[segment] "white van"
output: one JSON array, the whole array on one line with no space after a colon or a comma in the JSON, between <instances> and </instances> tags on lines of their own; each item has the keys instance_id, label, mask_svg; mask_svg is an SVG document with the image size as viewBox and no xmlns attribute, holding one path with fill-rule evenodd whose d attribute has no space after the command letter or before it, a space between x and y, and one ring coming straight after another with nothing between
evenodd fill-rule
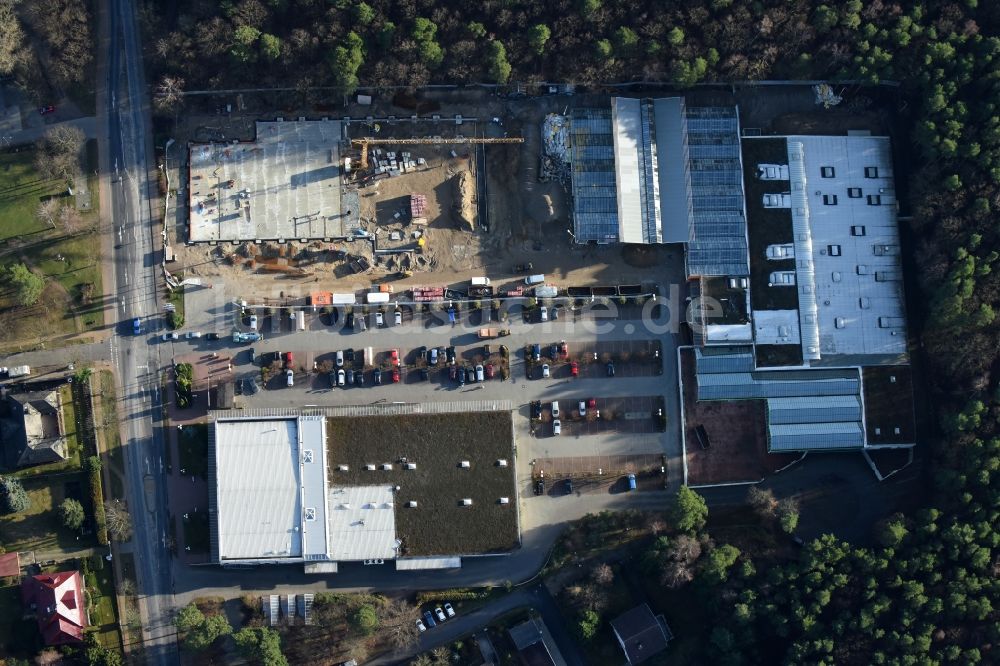
<instances>
[{"instance_id":1,"label":"white van","mask_svg":"<svg viewBox=\"0 0 1000 666\"><path fill-rule=\"evenodd\" d=\"M374 365L374 358L373 347L366 347L364 351L364 357L363 361L365 367L370 367Z\"/></svg>"},{"instance_id":2,"label":"white van","mask_svg":"<svg viewBox=\"0 0 1000 666\"><path fill-rule=\"evenodd\" d=\"M545 279L545 274L536 274L528 276L524 279L524 283L529 286L544 283Z\"/></svg>"},{"instance_id":3,"label":"white van","mask_svg":"<svg viewBox=\"0 0 1000 666\"><path fill-rule=\"evenodd\" d=\"M301 310L297 312L297 325L299 331L303 331L306 329L305 312Z\"/></svg>"},{"instance_id":4,"label":"white van","mask_svg":"<svg viewBox=\"0 0 1000 666\"><path fill-rule=\"evenodd\" d=\"M489 277L472 277L470 281L471 286L489 286L491 283Z\"/></svg>"}]
</instances>

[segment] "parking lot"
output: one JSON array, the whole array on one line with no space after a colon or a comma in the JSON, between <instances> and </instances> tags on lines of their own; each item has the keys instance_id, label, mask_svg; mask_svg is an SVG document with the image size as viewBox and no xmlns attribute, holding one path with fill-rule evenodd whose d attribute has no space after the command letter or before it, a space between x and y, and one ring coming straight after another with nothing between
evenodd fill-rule
<instances>
[{"instance_id":1,"label":"parking lot","mask_svg":"<svg viewBox=\"0 0 1000 666\"><path fill-rule=\"evenodd\" d=\"M604 434L649 434L664 431L665 421L659 418L665 408L663 396L629 396L625 397L582 397L575 399L557 401L561 433L557 436L574 437ZM532 433L536 436L555 436L553 425L556 418L553 413L553 402L533 403L533 408L538 410L539 417L532 419Z\"/></svg>"}]
</instances>

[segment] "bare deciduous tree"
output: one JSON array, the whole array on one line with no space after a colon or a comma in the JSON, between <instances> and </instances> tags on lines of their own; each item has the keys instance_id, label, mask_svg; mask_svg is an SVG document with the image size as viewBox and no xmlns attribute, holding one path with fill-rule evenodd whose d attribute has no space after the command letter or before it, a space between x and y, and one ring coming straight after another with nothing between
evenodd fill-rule
<instances>
[{"instance_id":1,"label":"bare deciduous tree","mask_svg":"<svg viewBox=\"0 0 1000 666\"><path fill-rule=\"evenodd\" d=\"M24 36L20 21L15 11L16 0L0 0L0 74L5 75L11 74L15 68L23 59Z\"/></svg>"},{"instance_id":2,"label":"bare deciduous tree","mask_svg":"<svg viewBox=\"0 0 1000 666\"><path fill-rule=\"evenodd\" d=\"M692 581L694 577L693 569L686 562L671 560L666 563L661 573L661 583L668 588L677 588Z\"/></svg>"},{"instance_id":3,"label":"bare deciduous tree","mask_svg":"<svg viewBox=\"0 0 1000 666\"><path fill-rule=\"evenodd\" d=\"M78 128L66 125L55 125L38 142L35 164L37 171L45 178L72 181L79 172L81 152L85 139L84 133Z\"/></svg>"},{"instance_id":4,"label":"bare deciduous tree","mask_svg":"<svg viewBox=\"0 0 1000 666\"><path fill-rule=\"evenodd\" d=\"M420 617L419 608L402 599L391 598L378 608L380 630L395 647L405 647L414 643L418 637L415 621Z\"/></svg>"},{"instance_id":5,"label":"bare deciduous tree","mask_svg":"<svg viewBox=\"0 0 1000 666\"><path fill-rule=\"evenodd\" d=\"M606 586L610 585L614 579L614 573L611 567L606 563L602 563L594 568L591 575L592 580L599 585Z\"/></svg>"},{"instance_id":6,"label":"bare deciduous tree","mask_svg":"<svg viewBox=\"0 0 1000 666\"><path fill-rule=\"evenodd\" d=\"M157 86L156 93L154 97L154 104L158 111L169 113L175 112L179 108L183 101L183 95L185 82L183 78L176 76L164 75Z\"/></svg>"},{"instance_id":7,"label":"bare deciduous tree","mask_svg":"<svg viewBox=\"0 0 1000 666\"><path fill-rule=\"evenodd\" d=\"M50 198L40 203L36 210L36 218L41 222L55 229L60 209L60 204L57 198Z\"/></svg>"},{"instance_id":8,"label":"bare deciduous tree","mask_svg":"<svg viewBox=\"0 0 1000 666\"><path fill-rule=\"evenodd\" d=\"M76 234L88 230L91 226L83 217L76 208L70 205L63 206L59 214L59 225L67 234Z\"/></svg>"},{"instance_id":9,"label":"bare deciduous tree","mask_svg":"<svg viewBox=\"0 0 1000 666\"><path fill-rule=\"evenodd\" d=\"M129 513L125 504L120 502L105 502L105 509L108 532L116 541L126 541L131 538L133 529L131 516Z\"/></svg>"},{"instance_id":10,"label":"bare deciduous tree","mask_svg":"<svg viewBox=\"0 0 1000 666\"><path fill-rule=\"evenodd\" d=\"M690 536L681 534L674 539L670 553L671 559L682 562L691 563L697 560L700 556L702 552L702 546L698 540Z\"/></svg>"},{"instance_id":11,"label":"bare deciduous tree","mask_svg":"<svg viewBox=\"0 0 1000 666\"><path fill-rule=\"evenodd\" d=\"M748 490L747 497L747 501L756 512L762 517L769 518L774 516L778 505L773 493L770 489L765 489L758 486L753 486Z\"/></svg>"}]
</instances>

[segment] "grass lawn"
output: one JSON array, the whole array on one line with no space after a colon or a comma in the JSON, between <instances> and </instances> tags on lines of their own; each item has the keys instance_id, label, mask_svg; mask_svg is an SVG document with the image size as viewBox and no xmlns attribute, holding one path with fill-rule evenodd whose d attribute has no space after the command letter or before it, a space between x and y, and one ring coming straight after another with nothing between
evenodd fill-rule
<instances>
[{"instance_id":1,"label":"grass lawn","mask_svg":"<svg viewBox=\"0 0 1000 666\"><path fill-rule=\"evenodd\" d=\"M8 325L0 329L0 342L38 342L41 338L97 330L103 326L103 288L100 267L100 236L96 233L69 235L61 228L54 228L36 218L36 210L43 201L55 197L65 206L76 206L74 198L65 196L65 184L59 181L44 181L39 179L33 168L34 152L31 148L16 152L0 152L0 251L5 251L0 266L23 262L50 280L38 303L28 308L19 308L9 292L0 296L0 316L6 316ZM96 225L99 216L96 178L87 176L91 197L91 210L81 213L84 221ZM86 163L97 153L88 142ZM91 173L97 166L83 164L84 173Z\"/></svg>"},{"instance_id":2,"label":"grass lawn","mask_svg":"<svg viewBox=\"0 0 1000 666\"><path fill-rule=\"evenodd\" d=\"M8 476L23 479L56 473L76 470L80 469L82 456L81 445L77 432L76 407L73 398L72 386L67 384L60 387L59 391L63 407L64 426L66 431L67 440L68 460L34 466L9 472Z\"/></svg>"},{"instance_id":3,"label":"grass lawn","mask_svg":"<svg viewBox=\"0 0 1000 666\"><path fill-rule=\"evenodd\" d=\"M189 518L183 521L184 539L185 547L189 547L191 553L208 553L210 546L210 531L208 517L208 513L204 512L188 513Z\"/></svg>"},{"instance_id":4,"label":"grass lawn","mask_svg":"<svg viewBox=\"0 0 1000 666\"><path fill-rule=\"evenodd\" d=\"M120 434L118 426L116 390L113 375L110 371L104 370L97 373L97 379L91 378L92 382L99 381L101 395L99 401L103 426L103 439L110 465L111 491L113 498L120 498L124 496L124 488L123 484L124 470L123 452L120 443Z\"/></svg>"},{"instance_id":5,"label":"grass lawn","mask_svg":"<svg viewBox=\"0 0 1000 666\"><path fill-rule=\"evenodd\" d=\"M470 554L507 551L518 546L515 485L510 413L474 412L464 413L338 418L327 419L328 476L331 489L352 485L390 484L399 486L395 508L397 534L406 555ZM402 469L401 458L417 465L415 470ZM376 471L366 471L366 464L379 465ZM461 501L466 498L473 500L471 506L462 506ZM500 459L508 460L508 467L502 467L496 463ZM392 463L392 470L381 470L383 463ZM510 504L499 504L500 497L510 498ZM460 461L468 461L471 466L462 469ZM417 502L416 509L406 506L412 500ZM349 469L345 472L338 470L345 463Z\"/></svg>"},{"instance_id":6,"label":"grass lawn","mask_svg":"<svg viewBox=\"0 0 1000 666\"><path fill-rule=\"evenodd\" d=\"M37 643L40 638L35 621L29 620L22 620L22 609L19 585L0 588L0 653L5 657L31 657L37 650Z\"/></svg>"},{"instance_id":7,"label":"grass lawn","mask_svg":"<svg viewBox=\"0 0 1000 666\"><path fill-rule=\"evenodd\" d=\"M49 227L35 217L36 208L45 200L65 192L65 183L55 180L43 180L36 174L33 164L35 153L33 149L22 149L18 152L0 152L0 242L13 238L19 238L46 231Z\"/></svg>"},{"instance_id":8,"label":"grass lawn","mask_svg":"<svg viewBox=\"0 0 1000 666\"><path fill-rule=\"evenodd\" d=\"M183 475L194 475L204 479L207 478L208 464L207 458L208 454L208 425L203 423L184 425L178 435L179 464Z\"/></svg>"},{"instance_id":9,"label":"grass lawn","mask_svg":"<svg viewBox=\"0 0 1000 666\"><path fill-rule=\"evenodd\" d=\"M81 472L58 476L54 479L24 479L23 485L29 497L31 505L25 513L0 516L0 541L7 552L33 550L45 552L82 548L93 545L93 537L80 536L62 526L56 512L56 507L66 496L67 484L78 484L78 499L82 500L86 486L86 476Z\"/></svg>"},{"instance_id":10,"label":"grass lawn","mask_svg":"<svg viewBox=\"0 0 1000 666\"><path fill-rule=\"evenodd\" d=\"M91 627L96 631L99 642L106 647L113 649L118 649L122 646L117 624L115 593L113 578L113 570L110 563L104 562L102 569L89 572L86 576L86 584L88 595L88 605Z\"/></svg>"}]
</instances>

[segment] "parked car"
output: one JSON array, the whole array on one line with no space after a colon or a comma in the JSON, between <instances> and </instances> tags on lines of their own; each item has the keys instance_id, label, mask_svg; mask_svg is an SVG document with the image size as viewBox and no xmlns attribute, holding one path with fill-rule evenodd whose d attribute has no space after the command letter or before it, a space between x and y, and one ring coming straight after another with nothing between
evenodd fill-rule
<instances>
[{"instance_id":1,"label":"parked car","mask_svg":"<svg viewBox=\"0 0 1000 666\"><path fill-rule=\"evenodd\" d=\"M446 622L447 618L442 608L438 607L434 609L435 615L440 622Z\"/></svg>"},{"instance_id":2,"label":"parked car","mask_svg":"<svg viewBox=\"0 0 1000 666\"><path fill-rule=\"evenodd\" d=\"M457 379L457 367L452 365L449 369L449 377L452 381Z\"/></svg>"},{"instance_id":3,"label":"parked car","mask_svg":"<svg viewBox=\"0 0 1000 666\"><path fill-rule=\"evenodd\" d=\"M392 372L392 382L395 383L399 383L400 381L400 373L398 369L393 369Z\"/></svg>"},{"instance_id":4,"label":"parked car","mask_svg":"<svg viewBox=\"0 0 1000 666\"><path fill-rule=\"evenodd\" d=\"M186 338L189 339L197 339L202 337L202 333L197 331L190 331L186 333Z\"/></svg>"},{"instance_id":5,"label":"parked car","mask_svg":"<svg viewBox=\"0 0 1000 666\"><path fill-rule=\"evenodd\" d=\"M424 620L428 628L432 628L436 626L436 622L431 612L426 610L423 614Z\"/></svg>"},{"instance_id":6,"label":"parked car","mask_svg":"<svg viewBox=\"0 0 1000 666\"><path fill-rule=\"evenodd\" d=\"M55 107L52 105L46 105L48 106L43 106L39 108L39 114L44 116L45 115L50 114L55 112Z\"/></svg>"},{"instance_id":7,"label":"parked car","mask_svg":"<svg viewBox=\"0 0 1000 666\"><path fill-rule=\"evenodd\" d=\"M540 367L542 367L542 378L549 378L550 376L550 367L548 364L544 364Z\"/></svg>"},{"instance_id":8,"label":"parked car","mask_svg":"<svg viewBox=\"0 0 1000 666\"><path fill-rule=\"evenodd\" d=\"M355 382L356 372L352 369L348 369L346 372L346 381L347 385L353 385Z\"/></svg>"},{"instance_id":9,"label":"parked car","mask_svg":"<svg viewBox=\"0 0 1000 666\"><path fill-rule=\"evenodd\" d=\"M379 311L375 313L376 323L376 327L383 327L385 326L383 313Z\"/></svg>"},{"instance_id":10,"label":"parked car","mask_svg":"<svg viewBox=\"0 0 1000 666\"><path fill-rule=\"evenodd\" d=\"M427 629L426 625L424 623L421 619L417 619L416 622L416 626L418 630L418 632L422 633L426 631Z\"/></svg>"},{"instance_id":11,"label":"parked car","mask_svg":"<svg viewBox=\"0 0 1000 666\"><path fill-rule=\"evenodd\" d=\"M572 494L573 492L573 484L571 479L567 478L564 483L565 489L565 493L568 494Z\"/></svg>"},{"instance_id":12,"label":"parked car","mask_svg":"<svg viewBox=\"0 0 1000 666\"><path fill-rule=\"evenodd\" d=\"M539 361L541 357L541 349L540 344L535 343L532 348L532 355L534 361Z\"/></svg>"},{"instance_id":13,"label":"parked car","mask_svg":"<svg viewBox=\"0 0 1000 666\"><path fill-rule=\"evenodd\" d=\"M339 387L344 387L346 384L346 374L344 370L340 369L337 373L337 383Z\"/></svg>"},{"instance_id":14,"label":"parked car","mask_svg":"<svg viewBox=\"0 0 1000 666\"><path fill-rule=\"evenodd\" d=\"M569 358L568 346L566 341L561 341L559 344L559 354L564 360Z\"/></svg>"},{"instance_id":15,"label":"parked car","mask_svg":"<svg viewBox=\"0 0 1000 666\"><path fill-rule=\"evenodd\" d=\"M597 406L596 399L592 397L588 399L588 407L592 409L596 409Z\"/></svg>"},{"instance_id":16,"label":"parked car","mask_svg":"<svg viewBox=\"0 0 1000 666\"><path fill-rule=\"evenodd\" d=\"M534 494L537 496L543 495L545 491L545 487L544 480L538 479L534 486Z\"/></svg>"},{"instance_id":17,"label":"parked car","mask_svg":"<svg viewBox=\"0 0 1000 666\"><path fill-rule=\"evenodd\" d=\"M587 410L586 401L580 400L578 406L578 410L581 418L586 417Z\"/></svg>"},{"instance_id":18,"label":"parked car","mask_svg":"<svg viewBox=\"0 0 1000 666\"><path fill-rule=\"evenodd\" d=\"M286 382L288 387L292 387L294 384L294 372L290 369L286 369Z\"/></svg>"},{"instance_id":19,"label":"parked car","mask_svg":"<svg viewBox=\"0 0 1000 666\"><path fill-rule=\"evenodd\" d=\"M375 369L373 375L373 380L375 385L381 385L382 381L382 371L379 369Z\"/></svg>"},{"instance_id":20,"label":"parked car","mask_svg":"<svg viewBox=\"0 0 1000 666\"><path fill-rule=\"evenodd\" d=\"M354 383L359 386L363 386L365 382L364 381L364 373L361 369L355 372L354 379Z\"/></svg>"},{"instance_id":21,"label":"parked car","mask_svg":"<svg viewBox=\"0 0 1000 666\"><path fill-rule=\"evenodd\" d=\"M465 385L466 379L466 373L464 368L459 367L457 370L457 379L460 387Z\"/></svg>"},{"instance_id":22,"label":"parked car","mask_svg":"<svg viewBox=\"0 0 1000 666\"><path fill-rule=\"evenodd\" d=\"M335 364L337 368L343 367L344 363L344 352L341 350L337 350L335 358Z\"/></svg>"},{"instance_id":23,"label":"parked car","mask_svg":"<svg viewBox=\"0 0 1000 666\"><path fill-rule=\"evenodd\" d=\"M434 347L429 350L428 363L431 365L437 365L439 358L439 353L438 348Z\"/></svg>"},{"instance_id":24,"label":"parked car","mask_svg":"<svg viewBox=\"0 0 1000 666\"><path fill-rule=\"evenodd\" d=\"M516 264L513 268L513 272L518 273L526 272L530 272L533 268L533 264L530 262L526 263Z\"/></svg>"},{"instance_id":25,"label":"parked car","mask_svg":"<svg viewBox=\"0 0 1000 666\"><path fill-rule=\"evenodd\" d=\"M561 423L560 419L554 419L552 423L553 427L553 436L557 436L561 434Z\"/></svg>"},{"instance_id":26,"label":"parked car","mask_svg":"<svg viewBox=\"0 0 1000 666\"><path fill-rule=\"evenodd\" d=\"M142 331L141 326L141 322L139 318L134 318L132 323L133 331L133 335L140 335Z\"/></svg>"},{"instance_id":27,"label":"parked car","mask_svg":"<svg viewBox=\"0 0 1000 666\"><path fill-rule=\"evenodd\" d=\"M475 370L472 366L466 367L466 380L468 383L472 383L476 381L476 374Z\"/></svg>"},{"instance_id":28,"label":"parked car","mask_svg":"<svg viewBox=\"0 0 1000 666\"><path fill-rule=\"evenodd\" d=\"M402 316L401 312L398 308L394 313L394 325L398 326L402 324Z\"/></svg>"},{"instance_id":29,"label":"parked car","mask_svg":"<svg viewBox=\"0 0 1000 666\"><path fill-rule=\"evenodd\" d=\"M217 333L209 333L205 336L207 340L209 340L216 341L221 339L220 335Z\"/></svg>"},{"instance_id":30,"label":"parked car","mask_svg":"<svg viewBox=\"0 0 1000 666\"><path fill-rule=\"evenodd\" d=\"M558 419L560 415L559 405L558 401L552 401L551 406L551 411L553 419Z\"/></svg>"},{"instance_id":31,"label":"parked car","mask_svg":"<svg viewBox=\"0 0 1000 666\"><path fill-rule=\"evenodd\" d=\"M454 346L450 346L446 348L446 353L447 363L450 365L454 365L456 362L456 350Z\"/></svg>"},{"instance_id":32,"label":"parked car","mask_svg":"<svg viewBox=\"0 0 1000 666\"><path fill-rule=\"evenodd\" d=\"M428 368L420 368L419 372L419 376L421 381L428 381L430 376Z\"/></svg>"},{"instance_id":33,"label":"parked car","mask_svg":"<svg viewBox=\"0 0 1000 666\"><path fill-rule=\"evenodd\" d=\"M541 401L531 401L531 418L536 419L541 417Z\"/></svg>"},{"instance_id":34,"label":"parked car","mask_svg":"<svg viewBox=\"0 0 1000 666\"><path fill-rule=\"evenodd\" d=\"M636 478L634 474L628 474L628 480L629 490L636 490Z\"/></svg>"},{"instance_id":35,"label":"parked car","mask_svg":"<svg viewBox=\"0 0 1000 666\"><path fill-rule=\"evenodd\" d=\"M607 364L606 369L607 367L607 373L608 377L614 377L615 375L615 368L614 363L609 361Z\"/></svg>"},{"instance_id":36,"label":"parked car","mask_svg":"<svg viewBox=\"0 0 1000 666\"><path fill-rule=\"evenodd\" d=\"M285 352L285 364L286 368L291 368L294 362L294 357L292 352Z\"/></svg>"},{"instance_id":37,"label":"parked car","mask_svg":"<svg viewBox=\"0 0 1000 666\"><path fill-rule=\"evenodd\" d=\"M483 382L485 379L484 371L484 367L481 363L475 366L475 378L477 382Z\"/></svg>"},{"instance_id":38,"label":"parked car","mask_svg":"<svg viewBox=\"0 0 1000 666\"><path fill-rule=\"evenodd\" d=\"M172 332L166 332L162 334L161 338L164 342L179 339L179 334L175 332L171 331Z\"/></svg>"},{"instance_id":39,"label":"parked car","mask_svg":"<svg viewBox=\"0 0 1000 666\"><path fill-rule=\"evenodd\" d=\"M545 306L541 306L539 311L540 315L540 322L548 322L548 308Z\"/></svg>"},{"instance_id":40,"label":"parked car","mask_svg":"<svg viewBox=\"0 0 1000 666\"><path fill-rule=\"evenodd\" d=\"M578 377L579 373L579 366L577 362L573 361L570 365L570 371L572 377Z\"/></svg>"},{"instance_id":41,"label":"parked car","mask_svg":"<svg viewBox=\"0 0 1000 666\"><path fill-rule=\"evenodd\" d=\"M400 360L399 349L392 349L390 352L390 359L391 363L394 367L399 368L401 364Z\"/></svg>"},{"instance_id":42,"label":"parked car","mask_svg":"<svg viewBox=\"0 0 1000 666\"><path fill-rule=\"evenodd\" d=\"M456 613L450 603L444 603L444 609L448 617L451 618L455 617Z\"/></svg>"},{"instance_id":43,"label":"parked car","mask_svg":"<svg viewBox=\"0 0 1000 666\"><path fill-rule=\"evenodd\" d=\"M249 318L249 325L252 330L258 330L258 320L257 315L253 314Z\"/></svg>"},{"instance_id":44,"label":"parked car","mask_svg":"<svg viewBox=\"0 0 1000 666\"><path fill-rule=\"evenodd\" d=\"M495 371L492 363L488 363L485 365L486 379L490 379L494 378Z\"/></svg>"}]
</instances>

